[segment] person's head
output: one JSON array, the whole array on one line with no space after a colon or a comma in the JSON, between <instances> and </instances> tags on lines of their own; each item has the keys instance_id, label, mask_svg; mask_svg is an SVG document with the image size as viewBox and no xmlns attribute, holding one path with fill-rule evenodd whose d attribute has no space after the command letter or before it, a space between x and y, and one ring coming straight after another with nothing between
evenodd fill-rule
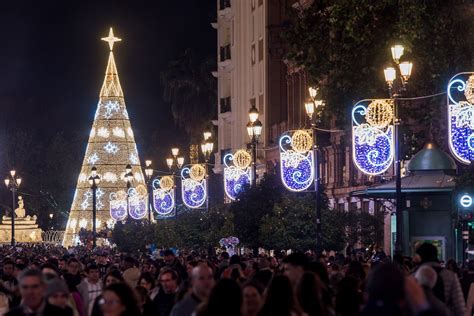
<instances>
[{"instance_id":1,"label":"person's head","mask_svg":"<svg viewBox=\"0 0 474 316\"><path fill-rule=\"evenodd\" d=\"M155 281L152 275L148 272L143 272L145 273L142 273L139 279L138 284L139 285L142 287L144 287L147 291L151 291L155 286Z\"/></svg>"},{"instance_id":2,"label":"person's head","mask_svg":"<svg viewBox=\"0 0 474 316\"><path fill-rule=\"evenodd\" d=\"M64 309L68 305L69 291L67 286L64 280L57 278L50 280L47 284L46 297L49 304L57 306Z\"/></svg>"},{"instance_id":3,"label":"person's head","mask_svg":"<svg viewBox=\"0 0 474 316\"><path fill-rule=\"evenodd\" d=\"M172 269L168 269L167 268L163 269L159 276L159 281L162 287L164 292L167 294L175 293L177 291L178 285L178 275L176 271Z\"/></svg>"},{"instance_id":4,"label":"person's head","mask_svg":"<svg viewBox=\"0 0 474 316\"><path fill-rule=\"evenodd\" d=\"M136 261L133 257L129 256L128 256L124 258L122 262L122 268L124 271L128 269L136 266Z\"/></svg>"},{"instance_id":5,"label":"person's head","mask_svg":"<svg viewBox=\"0 0 474 316\"><path fill-rule=\"evenodd\" d=\"M304 273L307 268L308 264L308 258L304 254L300 253L292 253L286 257L283 261L284 267L284 275L287 276L293 285L296 286L299 282Z\"/></svg>"},{"instance_id":6,"label":"person's head","mask_svg":"<svg viewBox=\"0 0 474 316\"><path fill-rule=\"evenodd\" d=\"M358 261L351 261L348 266L346 273L346 276L352 276L361 281L364 281L366 277L366 274L363 265Z\"/></svg>"},{"instance_id":7,"label":"person's head","mask_svg":"<svg viewBox=\"0 0 474 316\"><path fill-rule=\"evenodd\" d=\"M9 276L13 276L14 274L14 262L10 259L5 259L3 262L3 271L4 275Z\"/></svg>"},{"instance_id":8,"label":"person's head","mask_svg":"<svg viewBox=\"0 0 474 316\"><path fill-rule=\"evenodd\" d=\"M437 274L435 270L431 267L428 265L421 265L417 270L414 276L415 278L421 286L430 288L431 289L436 285L437 279Z\"/></svg>"},{"instance_id":9,"label":"person's head","mask_svg":"<svg viewBox=\"0 0 474 316\"><path fill-rule=\"evenodd\" d=\"M263 293L264 289L258 282L249 281L243 285L242 291L243 297L243 308L246 315L257 315L261 308L263 304Z\"/></svg>"},{"instance_id":10,"label":"person's head","mask_svg":"<svg viewBox=\"0 0 474 316\"><path fill-rule=\"evenodd\" d=\"M191 274L192 278L191 282L192 284L192 290L194 294L202 300L208 297L215 283L212 269L206 263L202 263L194 267Z\"/></svg>"},{"instance_id":11,"label":"person's head","mask_svg":"<svg viewBox=\"0 0 474 316\"><path fill-rule=\"evenodd\" d=\"M149 291L145 288L141 286L137 286L134 291L138 294L137 295L138 304L140 308L148 302L150 301L148 294Z\"/></svg>"},{"instance_id":12,"label":"person's head","mask_svg":"<svg viewBox=\"0 0 474 316\"><path fill-rule=\"evenodd\" d=\"M421 260L421 263L430 262L436 262L438 261L438 257L437 248L433 245L429 243L424 243L418 247L416 251L416 253L420 256Z\"/></svg>"},{"instance_id":13,"label":"person's head","mask_svg":"<svg viewBox=\"0 0 474 316\"><path fill-rule=\"evenodd\" d=\"M188 261L186 265L186 269L188 277L189 276L191 276L193 268L197 266L198 262L194 260L190 260L192 261Z\"/></svg>"},{"instance_id":14,"label":"person's head","mask_svg":"<svg viewBox=\"0 0 474 316\"><path fill-rule=\"evenodd\" d=\"M390 263L383 263L375 266L370 272L367 281L367 290L370 301L380 301L385 303L385 306L397 306L404 297L404 285L405 287L404 277L397 265Z\"/></svg>"},{"instance_id":15,"label":"person's head","mask_svg":"<svg viewBox=\"0 0 474 316\"><path fill-rule=\"evenodd\" d=\"M230 279L221 279L212 290L207 301L206 311L207 309L207 315L241 315L242 299L242 292L240 287L234 280Z\"/></svg>"},{"instance_id":16,"label":"person's head","mask_svg":"<svg viewBox=\"0 0 474 316\"><path fill-rule=\"evenodd\" d=\"M228 252L226 251L225 251L221 253L220 256L221 260L228 260L229 258L230 257Z\"/></svg>"},{"instance_id":17,"label":"person's head","mask_svg":"<svg viewBox=\"0 0 474 316\"><path fill-rule=\"evenodd\" d=\"M272 280L267 290L266 300L262 308L265 314L269 314L290 315L292 312L299 311L294 294L293 287L288 277L284 275L276 275Z\"/></svg>"},{"instance_id":18,"label":"person's head","mask_svg":"<svg viewBox=\"0 0 474 316\"><path fill-rule=\"evenodd\" d=\"M58 269L61 271L66 271L67 269L67 259L64 257L63 257L58 260Z\"/></svg>"},{"instance_id":19,"label":"person's head","mask_svg":"<svg viewBox=\"0 0 474 316\"><path fill-rule=\"evenodd\" d=\"M116 283L110 285L104 289L103 296L99 303L104 316L112 316L139 315L141 314L138 306L138 302L134 292L126 283Z\"/></svg>"},{"instance_id":20,"label":"person's head","mask_svg":"<svg viewBox=\"0 0 474 316\"><path fill-rule=\"evenodd\" d=\"M310 315L321 315L323 312L322 300L323 302L322 284L317 275L311 272L305 272L302 277L297 287L296 294L301 306L306 313Z\"/></svg>"},{"instance_id":21,"label":"person's head","mask_svg":"<svg viewBox=\"0 0 474 316\"><path fill-rule=\"evenodd\" d=\"M100 278L100 274L99 267L94 263L92 263L87 265L85 271L87 275L87 280L92 283L96 283L99 282Z\"/></svg>"},{"instance_id":22,"label":"person's head","mask_svg":"<svg viewBox=\"0 0 474 316\"><path fill-rule=\"evenodd\" d=\"M22 299L22 304L35 311L40 307L43 302L46 288L41 271L34 269L25 269L19 276L19 286L20 292Z\"/></svg>"},{"instance_id":23,"label":"person's head","mask_svg":"<svg viewBox=\"0 0 474 316\"><path fill-rule=\"evenodd\" d=\"M74 275L79 273L81 266L80 262L75 258L70 258L68 262L67 268L68 272L69 273Z\"/></svg>"},{"instance_id":24,"label":"person's head","mask_svg":"<svg viewBox=\"0 0 474 316\"><path fill-rule=\"evenodd\" d=\"M346 276L340 280L337 284L335 302L336 315L358 315L359 313L360 306L362 302L362 296L359 290L360 280L352 276Z\"/></svg>"},{"instance_id":25,"label":"person's head","mask_svg":"<svg viewBox=\"0 0 474 316\"><path fill-rule=\"evenodd\" d=\"M46 280L53 279L51 278L56 278L60 275L59 274L57 271L57 267L50 263L45 263L41 266L41 270Z\"/></svg>"},{"instance_id":26,"label":"person's head","mask_svg":"<svg viewBox=\"0 0 474 316\"><path fill-rule=\"evenodd\" d=\"M125 282L123 277L119 270L115 269L112 269L106 274L103 280L104 286L106 287L112 284Z\"/></svg>"},{"instance_id":27,"label":"person's head","mask_svg":"<svg viewBox=\"0 0 474 316\"><path fill-rule=\"evenodd\" d=\"M174 262L176 257L171 249L168 249L164 251L164 261L167 266L172 265Z\"/></svg>"}]
</instances>

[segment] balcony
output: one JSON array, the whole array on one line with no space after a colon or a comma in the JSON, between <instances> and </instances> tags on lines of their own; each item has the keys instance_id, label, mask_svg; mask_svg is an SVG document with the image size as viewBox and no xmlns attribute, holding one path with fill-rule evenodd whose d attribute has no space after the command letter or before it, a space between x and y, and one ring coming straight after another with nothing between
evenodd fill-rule
<instances>
[{"instance_id":1,"label":"balcony","mask_svg":"<svg viewBox=\"0 0 474 316\"><path fill-rule=\"evenodd\" d=\"M231 111L231 97L226 97L224 98L220 98L220 113L232 112Z\"/></svg>"},{"instance_id":2,"label":"balcony","mask_svg":"<svg viewBox=\"0 0 474 316\"><path fill-rule=\"evenodd\" d=\"M222 46L220 48L220 61L223 62L231 59L231 47L229 43L228 45Z\"/></svg>"}]
</instances>

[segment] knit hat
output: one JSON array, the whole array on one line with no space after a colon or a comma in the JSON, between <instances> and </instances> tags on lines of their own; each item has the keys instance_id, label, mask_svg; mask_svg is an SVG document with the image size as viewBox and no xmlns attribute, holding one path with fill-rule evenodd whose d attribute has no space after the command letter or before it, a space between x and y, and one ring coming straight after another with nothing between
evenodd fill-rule
<instances>
[{"instance_id":1,"label":"knit hat","mask_svg":"<svg viewBox=\"0 0 474 316\"><path fill-rule=\"evenodd\" d=\"M48 297L54 294L59 292L69 294L69 291L67 286L64 280L57 278L54 279L47 283L47 286L46 297Z\"/></svg>"}]
</instances>

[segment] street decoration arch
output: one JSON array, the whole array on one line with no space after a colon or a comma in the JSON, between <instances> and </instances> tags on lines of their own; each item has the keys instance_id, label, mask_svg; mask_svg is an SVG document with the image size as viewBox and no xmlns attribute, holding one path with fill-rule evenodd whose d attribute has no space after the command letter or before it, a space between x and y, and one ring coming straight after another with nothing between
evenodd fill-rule
<instances>
[{"instance_id":1,"label":"street decoration arch","mask_svg":"<svg viewBox=\"0 0 474 316\"><path fill-rule=\"evenodd\" d=\"M246 187L244 186L249 186L251 182L251 171L250 166L252 161L252 157L246 150L240 149L233 154L231 153L226 154L223 158L224 168L224 187L226 195L230 200L235 200L240 192Z\"/></svg>"}]
</instances>

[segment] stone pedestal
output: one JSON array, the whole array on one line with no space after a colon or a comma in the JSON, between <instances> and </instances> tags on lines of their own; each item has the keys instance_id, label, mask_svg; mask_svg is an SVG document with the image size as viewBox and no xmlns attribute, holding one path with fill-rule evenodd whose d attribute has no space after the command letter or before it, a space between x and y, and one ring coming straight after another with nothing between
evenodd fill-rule
<instances>
[{"instance_id":1,"label":"stone pedestal","mask_svg":"<svg viewBox=\"0 0 474 316\"><path fill-rule=\"evenodd\" d=\"M36 223L36 216L31 217L27 216L23 218L15 218L15 241L18 243L37 243L42 242L42 231ZM11 227L12 221L11 217L3 216L2 220L2 224L0 224L0 243L7 243L11 242Z\"/></svg>"}]
</instances>

